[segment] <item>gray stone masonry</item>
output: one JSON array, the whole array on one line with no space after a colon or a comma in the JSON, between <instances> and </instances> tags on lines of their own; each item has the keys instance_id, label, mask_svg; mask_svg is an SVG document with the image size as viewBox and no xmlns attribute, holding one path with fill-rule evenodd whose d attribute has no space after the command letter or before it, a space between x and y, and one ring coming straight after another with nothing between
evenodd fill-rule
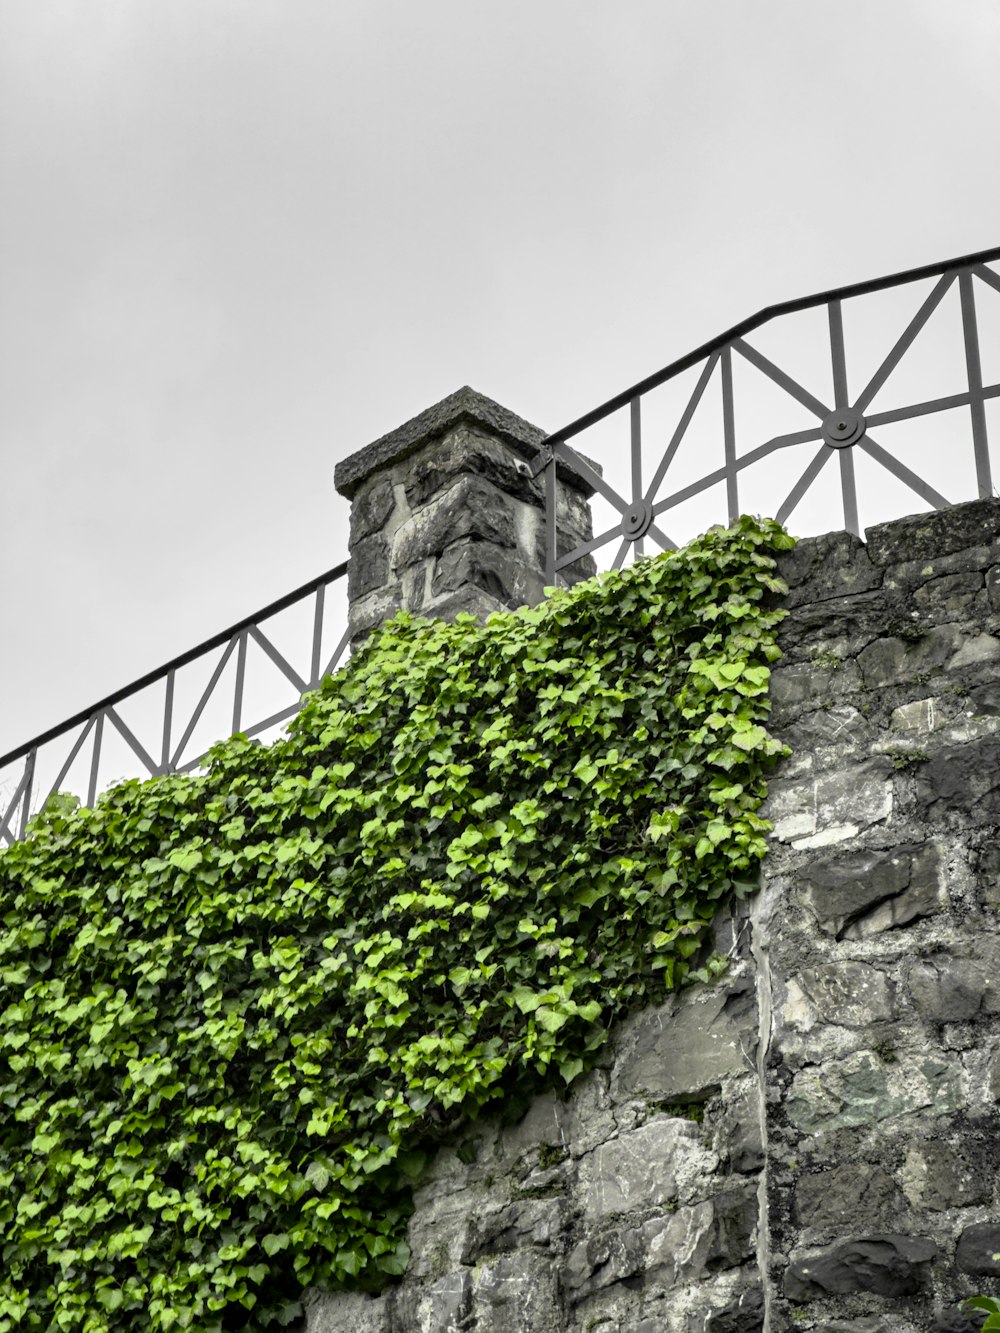
<instances>
[{"instance_id":1,"label":"gray stone masonry","mask_svg":"<svg viewBox=\"0 0 1000 1333\"><path fill-rule=\"evenodd\" d=\"M539 602L544 590L544 480L531 474L531 465L546 434L467 386L338 464L334 475L337 490L352 501L348 583L350 630L355 644L400 608L444 620L464 611L482 614ZM574 472L560 468L557 473L557 547L563 555L592 537L588 487ZM573 583L594 573L594 561L587 556L560 573L560 581Z\"/></svg>"},{"instance_id":2,"label":"gray stone masonry","mask_svg":"<svg viewBox=\"0 0 1000 1333\"><path fill-rule=\"evenodd\" d=\"M621 1022L599 1067L581 1079L564 1098L540 1096L520 1121L486 1120L439 1153L417 1194L407 1277L380 1296L311 1294L307 1333L892 1333L957 1333L980 1326L955 1308L965 1295L1000 1293L1000 504L983 501L869 530L867 546L844 532L802 542L782 563L791 613L781 629L784 658L774 674L772 728L794 751L772 776L765 812L775 824L757 896L717 922L716 946L730 955L731 968L713 987L695 986Z\"/></svg>"}]
</instances>

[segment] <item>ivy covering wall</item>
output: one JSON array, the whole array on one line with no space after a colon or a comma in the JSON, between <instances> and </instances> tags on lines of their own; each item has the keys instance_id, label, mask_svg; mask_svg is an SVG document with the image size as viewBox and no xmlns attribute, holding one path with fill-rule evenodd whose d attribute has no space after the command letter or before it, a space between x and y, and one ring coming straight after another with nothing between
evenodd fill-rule
<instances>
[{"instance_id":1,"label":"ivy covering wall","mask_svg":"<svg viewBox=\"0 0 1000 1333\"><path fill-rule=\"evenodd\" d=\"M767 825L756 815L778 747L765 730L769 665L777 657L774 554L792 543L776 523L745 519L682 550L558 593L536 608L448 625L399 616L307 701L286 739L266 748L238 737L215 748L205 773L123 783L85 810L57 797L0 863L0 1330L214 1330L280 1327L297 1317L305 1285L376 1285L405 1270L410 1191L432 1146L464 1119L554 1082L566 1085L590 1065L616 1015L718 965L705 951L706 929L724 898L753 888Z\"/></svg>"}]
</instances>

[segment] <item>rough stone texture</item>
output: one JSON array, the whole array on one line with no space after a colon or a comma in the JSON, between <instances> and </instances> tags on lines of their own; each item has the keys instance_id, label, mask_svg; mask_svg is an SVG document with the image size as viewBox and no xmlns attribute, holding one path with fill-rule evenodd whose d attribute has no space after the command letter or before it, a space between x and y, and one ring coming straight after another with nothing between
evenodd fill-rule
<instances>
[{"instance_id":1,"label":"rough stone texture","mask_svg":"<svg viewBox=\"0 0 1000 1333\"><path fill-rule=\"evenodd\" d=\"M462 1162L455 1147L441 1149L416 1197L409 1275L382 1296L313 1296L307 1333L731 1333L963 1333L983 1322L958 1308L967 1295L1000 1293L1000 501L983 501L871 530L867 546L845 533L803 542L783 562L792 611L781 632L785 657L774 673L772 728L795 752L772 776L766 812L777 824L754 903L718 923L717 939L733 958L731 972L712 987L695 987L622 1022L603 1061L564 1098L540 1096L520 1122L484 1121L466 1133ZM479 594L502 602L517 583L480 537L447 545L424 580L432 598L475 592L461 572L474 566L496 580ZM503 466L485 447L448 443L451 458L479 453L481 480L500 489ZM362 496L366 514L385 516L385 489ZM392 516L358 537L391 536ZM564 502L568 523L581 498ZM429 464L420 478L447 475Z\"/></svg>"},{"instance_id":2,"label":"rough stone texture","mask_svg":"<svg viewBox=\"0 0 1000 1333\"><path fill-rule=\"evenodd\" d=\"M451 620L462 610L480 614L539 602L545 591L544 481L531 470L545 433L467 387L336 466L337 489L352 500L349 578L349 626L355 647L378 625L399 609ZM565 555L592 537L588 484L562 464L557 469L556 537L558 553ZM592 558L583 556L558 574L558 583L571 584L595 572Z\"/></svg>"},{"instance_id":3,"label":"rough stone texture","mask_svg":"<svg viewBox=\"0 0 1000 1333\"><path fill-rule=\"evenodd\" d=\"M777 822L753 915L759 987L771 996L772 1023L763 1037L767 1103L765 1153L770 1333L799 1327L869 1333L977 1328L957 1306L966 1295L1000 1293L1000 1228L997 1223L1000 1152L1000 1025L997 1020L1000 785L998 613L986 595L987 575L1000 558L1000 502L984 501L868 531L867 549L844 535L802 542L787 563L795 606L780 633L786 656L776 671L772 729L797 752L772 778L766 811ZM824 847L815 836L847 823L856 831Z\"/></svg>"}]
</instances>

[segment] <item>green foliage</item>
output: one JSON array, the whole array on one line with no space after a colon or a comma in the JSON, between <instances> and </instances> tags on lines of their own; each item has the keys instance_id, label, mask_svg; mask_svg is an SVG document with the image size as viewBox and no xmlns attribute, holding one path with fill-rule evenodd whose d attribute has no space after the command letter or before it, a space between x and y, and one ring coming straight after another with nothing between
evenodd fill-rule
<instances>
[{"instance_id":1,"label":"green foliage","mask_svg":"<svg viewBox=\"0 0 1000 1333\"><path fill-rule=\"evenodd\" d=\"M962 1308L968 1310L979 1310L987 1312L987 1317L981 1326L981 1333L1000 1333L1000 1302L993 1298L987 1297L972 1297L963 1302Z\"/></svg>"},{"instance_id":2,"label":"green foliage","mask_svg":"<svg viewBox=\"0 0 1000 1333\"><path fill-rule=\"evenodd\" d=\"M123 783L85 810L56 799L0 864L0 1330L220 1330L289 1324L306 1284L374 1286L405 1269L410 1189L435 1141L481 1111L586 1070L618 1013L712 968L696 966L707 926L725 897L752 889L768 825L757 816L766 768L781 748L764 730L777 612L764 595L781 589L771 554L792 544L777 524L747 519L670 555L591 581L527 611L446 625L399 616L306 702L287 739L266 748L238 737L215 748L206 773Z\"/></svg>"}]
</instances>

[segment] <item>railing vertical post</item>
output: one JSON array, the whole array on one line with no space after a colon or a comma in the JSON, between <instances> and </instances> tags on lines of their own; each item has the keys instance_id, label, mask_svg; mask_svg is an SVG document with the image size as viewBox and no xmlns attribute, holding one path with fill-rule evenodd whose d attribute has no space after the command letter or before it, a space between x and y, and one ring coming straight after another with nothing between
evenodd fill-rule
<instances>
[{"instance_id":1,"label":"railing vertical post","mask_svg":"<svg viewBox=\"0 0 1000 1333\"><path fill-rule=\"evenodd\" d=\"M162 772L167 772L170 768L170 749L172 724L175 677L175 669L170 669L167 674L165 688L165 698L160 767Z\"/></svg>"},{"instance_id":2,"label":"railing vertical post","mask_svg":"<svg viewBox=\"0 0 1000 1333\"><path fill-rule=\"evenodd\" d=\"M835 405L837 409L850 407L850 401L847 377L841 299L833 299L828 306L828 311ZM858 509L853 447L838 450L845 529L856 536L861 536Z\"/></svg>"},{"instance_id":3,"label":"railing vertical post","mask_svg":"<svg viewBox=\"0 0 1000 1333\"><path fill-rule=\"evenodd\" d=\"M637 395L630 402L632 503L637 507L643 503L642 468L641 403L641 398ZM634 554L641 556L644 550L643 540L641 536L633 541Z\"/></svg>"},{"instance_id":4,"label":"railing vertical post","mask_svg":"<svg viewBox=\"0 0 1000 1333\"><path fill-rule=\"evenodd\" d=\"M728 345L722 349L721 362L724 427L725 462L728 513L730 524L735 523L739 516L738 488L736 462L735 425L732 374L732 349Z\"/></svg>"},{"instance_id":5,"label":"railing vertical post","mask_svg":"<svg viewBox=\"0 0 1000 1333\"><path fill-rule=\"evenodd\" d=\"M92 751L91 769L88 786L87 807L93 807L96 798L99 773L99 768L105 715L102 710L97 716L95 724Z\"/></svg>"},{"instance_id":6,"label":"railing vertical post","mask_svg":"<svg viewBox=\"0 0 1000 1333\"><path fill-rule=\"evenodd\" d=\"M322 583L317 588L314 615L312 647L309 682L311 690L317 688L320 682L320 672L326 584Z\"/></svg>"},{"instance_id":7,"label":"railing vertical post","mask_svg":"<svg viewBox=\"0 0 1000 1333\"><path fill-rule=\"evenodd\" d=\"M554 586L556 578L557 542L557 483L556 462L555 453L551 453L545 468L545 561L544 578L546 587Z\"/></svg>"},{"instance_id":8,"label":"railing vertical post","mask_svg":"<svg viewBox=\"0 0 1000 1333\"><path fill-rule=\"evenodd\" d=\"M18 838L23 839L30 814L30 807L33 791L33 784L37 753L37 747L33 747L27 758L25 771L21 813L19 823Z\"/></svg>"},{"instance_id":9,"label":"railing vertical post","mask_svg":"<svg viewBox=\"0 0 1000 1333\"><path fill-rule=\"evenodd\" d=\"M971 270L967 268L959 274L959 280L973 436L979 498L989 498L992 494L992 484L978 333L978 327Z\"/></svg>"},{"instance_id":10,"label":"railing vertical post","mask_svg":"<svg viewBox=\"0 0 1000 1333\"><path fill-rule=\"evenodd\" d=\"M239 636L238 646L237 670L234 697L234 703L231 734L236 735L240 730L244 689L247 643L247 632L243 631Z\"/></svg>"}]
</instances>

